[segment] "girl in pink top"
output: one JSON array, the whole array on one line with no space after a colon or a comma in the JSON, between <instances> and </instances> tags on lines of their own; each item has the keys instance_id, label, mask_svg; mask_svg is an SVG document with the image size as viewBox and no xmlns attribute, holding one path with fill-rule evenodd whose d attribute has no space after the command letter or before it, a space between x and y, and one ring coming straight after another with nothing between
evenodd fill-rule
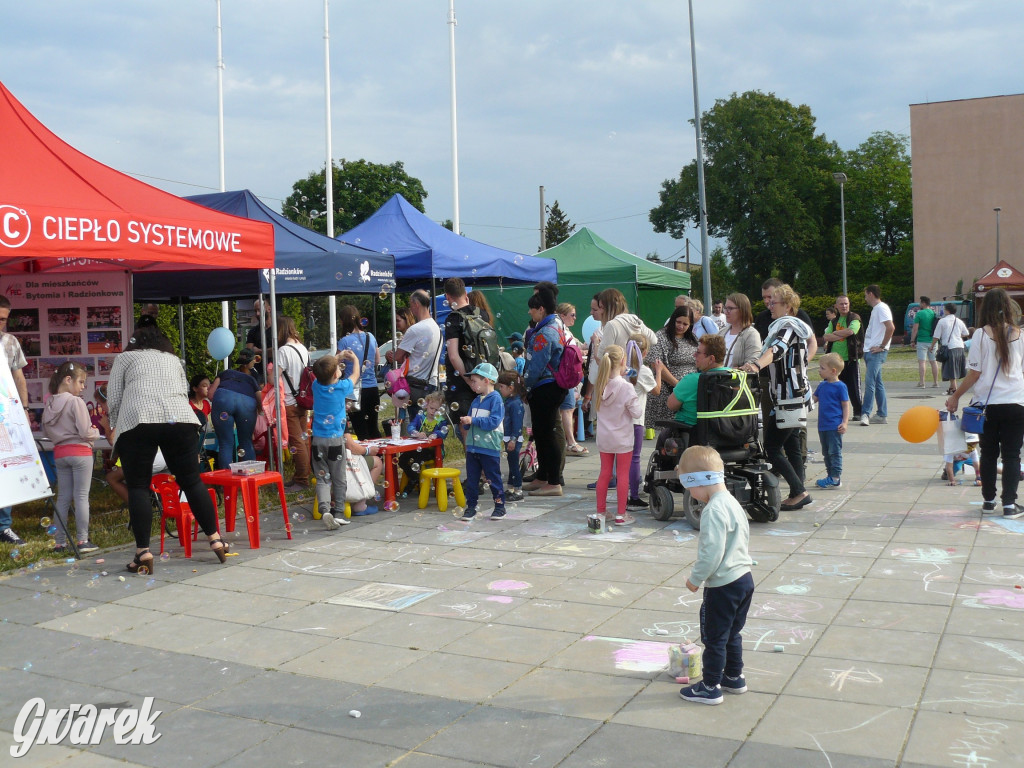
<instances>
[{"instance_id":1,"label":"girl in pink top","mask_svg":"<svg viewBox=\"0 0 1024 768\"><path fill-rule=\"evenodd\" d=\"M52 396L44 407L42 422L46 436L53 442L58 483L56 509L60 522L55 533L56 551L64 551L66 544L66 528L68 512L74 499L78 550L82 553L95 552L97 548L89 539L89 496L93 465L93 443L99 435L97 428L93 426L87 407L81 396L88 375L85 367L78 363L64 362L50 378L49 389Z\"/></svg>"},{"instance_id":2,"label":"girl in pink top","mask_svg":"<svg viewBox=\"0 0 1024 768\"><path fill-rule=\"evenodd\" d=\"M616 474L621 481L617 485L617 510L615 518L615 525L628 525L635 522L635 518L626 512L629 470L634 444L633 420L640 417L643 412L634 388L624 376L626 369L625 353L622 347L613 344L606 347L604 354L600 361L594 396L598 415L597 430L597 446L600 453L601 467L597 485L597 512L603 517L606 513L608 488L614 463Z\"/></svg>"}]
</instances>

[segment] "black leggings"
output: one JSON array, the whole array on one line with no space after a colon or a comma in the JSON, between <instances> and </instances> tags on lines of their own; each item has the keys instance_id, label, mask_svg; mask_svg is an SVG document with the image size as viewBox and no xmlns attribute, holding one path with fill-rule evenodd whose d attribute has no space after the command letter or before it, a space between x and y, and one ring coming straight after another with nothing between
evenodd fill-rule
<instances>
[{"instance_id":1,"label":"black leggings","mask_svg":"<svg viewBox=\"0 0 1024 768\"><path fill-rule=\"evenodd\" d=\"M983 499L991 501L995 499L998 461L1002 457L1003 467L1001 481L1001 499L1003 506L1012 506L1016 501L1020 475L1021 459L1021 447L1024 440L1024 406L1016 404L991 404L986 407L986 414L984 430L980 436L982 493Z\"/></svg>"},{"instance_id":2,"label":"black leggings","mask_svg":"<svg viewBox=\"0 0 1024 768\"><path fill-rule=\"evenodd\" d=\"M157 448L161 450L170 473L184 493L194 516L207 536L217 532L216 512L206 487L200 479L197 458L197 444L198 426L190 424L142 424L116 437L116 448L120 457L128 493L129 516L137 547L141 549L150 547L152 516L150 489L153 473L153 464ZM189 535L186 530L178 535Z\"/></svg>"},{"instance_id":3,"label":"black leggings","mask_svg":"<svg viewBox=\"0 0 1024 768\"><path fill-rule=\"evenodd\" d=\"M378 407L380 403L380 394L376 385L369 387L364 385L361 391L360 400L360 410L350 412L349 416L353 430L359 440L377 439L382 436L379 429L379 416Z\"/></svg>"},{"instance_id":4,"label":"black leggings","mask_svg":"<svg viewBox=\"0 0 1024 768\"><path fill-rule=\"evenodd\" d=\"M567 390L559 387L553 381L532 389L528 397L531 414L533 435L537 452L538 468L535 478L545 481L551 485L561 484L560 474L563 456L560 451L556 433L556 424L560 424L559 406L565 399ZM564 438L562 444L564 452Z\"/></svg>"}]
</instances>

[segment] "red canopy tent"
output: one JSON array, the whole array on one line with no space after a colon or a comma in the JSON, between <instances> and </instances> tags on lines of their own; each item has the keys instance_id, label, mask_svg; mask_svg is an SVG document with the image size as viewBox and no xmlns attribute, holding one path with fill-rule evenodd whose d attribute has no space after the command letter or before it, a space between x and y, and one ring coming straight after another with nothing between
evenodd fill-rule
<instances>
[{"instance_id":1,"label":"red canopy tent","mask_svg":"<svg viewBox=\"0 0 1024 768\"><path fill-rule=\"evenodd\" d=\"M77 151L46 128L0 82L0 274L79 270L147 270L162 271L274 267L273 229L270 224L224 214L187 201L114 170Z\"/></svg>"},{"instance_id":2,"label":"red canopy tent","mask_svg":"<svg viewBox=\"0 0 1024 768\"><path fill-rule=\"evenodd\" d=\"M1019 304L1024 303L1024 273L1012 266L1004 260L1000 260L990 271L976 281L973 287L975 306L975 317L978 317L981 302L987 292L996 287L1002 288Z\"/></svg>"}]
</instances>

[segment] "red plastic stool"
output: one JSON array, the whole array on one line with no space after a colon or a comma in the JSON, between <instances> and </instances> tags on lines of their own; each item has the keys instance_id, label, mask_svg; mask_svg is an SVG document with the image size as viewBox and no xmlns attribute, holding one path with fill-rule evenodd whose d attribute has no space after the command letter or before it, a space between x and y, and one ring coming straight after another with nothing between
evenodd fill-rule
<instances>
[{"instance_id":1,"label":"red plastic stool","mask_svg":"<svg viewBox=\"0 0 1024 768\"><path fill-rule=\"evenodd\" d=\"M250 475L237 475L228 469L203 473L199 476L205 484L223 487L224 491L225 525L227 533L234 531L237 512L237 499L241 496L243 513L245 517L250 546L253 550L260 548L259 514L259 488L265 485L277 485L288 540L292 538L282 475L276 472L266 472Z\"/></svg>"},{"instance_id":2,"label":"red plastic stool","mask_svg":"<svg viewBox=\"0 0 1024 768\"><path fill-rule=\"evenodd\" d=\"M161 505L160 538L160 555L164 550L167 518L174 519L176 523L179 541L183 548L185 557L192 558L192 542L198 538L199 527L188 503L180 500L181 490L171 476L162 474L154 476L151 486L152 490L156 493ZM209 493L213 504L216 518L217 504L216 493L210 488Z\"/></svg>"}]
</instances>

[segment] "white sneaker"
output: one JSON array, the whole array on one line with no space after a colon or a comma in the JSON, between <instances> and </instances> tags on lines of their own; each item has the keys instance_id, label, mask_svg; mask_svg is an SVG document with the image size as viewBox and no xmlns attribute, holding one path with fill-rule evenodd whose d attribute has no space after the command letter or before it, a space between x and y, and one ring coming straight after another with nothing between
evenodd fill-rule
<instances>
[{"instance_id":1,"label":"white sneaker","mask_svg":"<svg viewBox=\"0 0 1024 768\"><path fill-rule=\"evenodd\" d=\"M860 425L863 426L870 426L870 418L869 414L865 413L861 416Z\"/></svg>"},{"instance_id":2,"label":"white sneaker","mask_svg":"<svg viewBox=\"0 0 1024 768\"><path fill-rule=\"evenodd\" d=\"M335 530L340 527L340 523L335 518L331 512L324 512L321 518L325 528L328 530Z\"/></svg>"}]
</instances>

